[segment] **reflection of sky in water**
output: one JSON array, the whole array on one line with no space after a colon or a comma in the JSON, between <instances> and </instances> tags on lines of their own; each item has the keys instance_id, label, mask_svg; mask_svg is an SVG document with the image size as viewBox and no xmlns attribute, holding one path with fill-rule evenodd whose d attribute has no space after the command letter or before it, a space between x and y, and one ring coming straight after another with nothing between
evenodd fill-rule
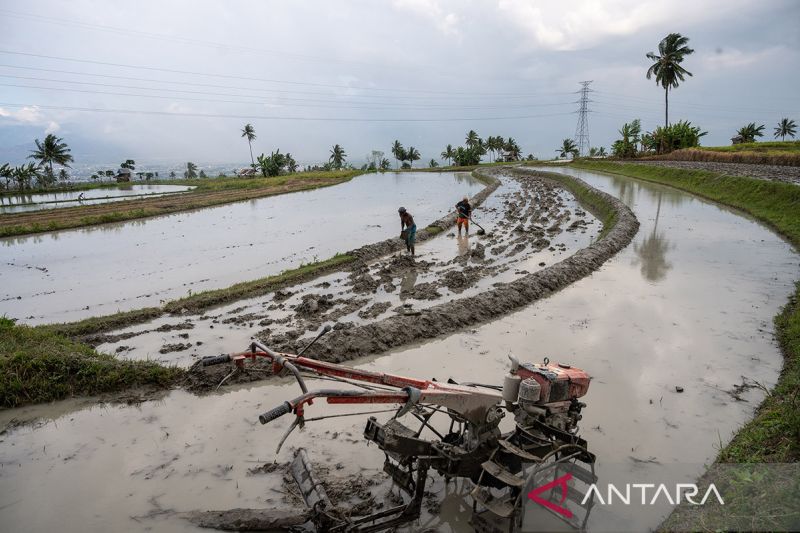
<instances>
[{"instance_id":1,"label":"reflection of sky in water","mask_svg":"<svg viewBox=\"0 0 800 533\"><path fill-rule=\"evenodd\" d=\"M61 321L148 306L196 292L269 275L400 234L397 208L403 204L413 214L420 229L453 210L456 202L465 194L473 195L484 186L466 173L405 173L366 174L340 185L148 219L31 236L0 239L0 314L23 318L34 316L31 322Z\"/></svg>"},{"instance_id":2,"label":"reflection of sky in water","mask_svg":"<svg viewBox=\"0 0 800 533\"><path fill-rule=\"evenodd\" d=\"M82 204L86 205L121 200L127 197L145 195L155 195L180 192L192 189L193 187L174 185L162 185L136 184L110 188L103 188L80 191L70 191L28 194L0 195L0 213L6 213L76 206Z\"/></svg>"},{"instance_id":3,"label":"reflection of sky in water","mask_svg":"<svg viewBox=\"0 0 800 533\"><path fill-rule=\"evenodd\" d=\"M585 368L593 377L580 430L599 459L600 476L629 476L631 482L666 482L677 472L695 476L740 425L750 418L762 395L757 389L744 393L745 402L737 402L724 392L746 377L771 387L783 362L772 338L772 318L791 292L798 270L798 255L774 233L726 209L663 188L629 181L624 197L643 225L633 242L641 247L653 233L670 240L662 259L671 267L652 280L633 244L592 274L543 300L493 322L373 359L356 361L359 367L417 377L500 383L508 368L509 352L523 361L539 361L545 357ZM137 529L189 530L184 521L167 514L140 521L130 520L153 511L153 497L164 510L265 508L265 495L279 487L280 476L247 476L247 469L266 462L290 460L292 445L306 447L313 460L347 476L380 472L384 457L376 447L367 447L361 437L366 416L338 418L311 423L302 432L293 434L279 456L272 453L290 421L281 419L267 429L256 424L257 414L298 394L295 383L274 381L267 385L250 385L218 395L197 396L178 390L160 402L146 402L134 408L114 406L71 412L53 424L14 430L0 444L8 465L0 477L0 494L13 494L12 505L0 507L0 521L14 529L51 530L57 525L71 531ZM423 506L422 524L431 524L440 531L462 531L468 528L470 483L459 481L446 485L434 475L428 489L444 504L433 515ZM590 517L590 530L651 530L661 522L662 509L620 519L599 509ZM616 195L615 181L610 177L574 172L594 185ZM353 407L314 404L314 416L353 412ZM56 416L75 407L58 403L37 408ZM223 476L218 475L220 465L231 465ZM48 500L47 512L41 512L42 497ZM677 395L676 384L686 389Z\"/></svg>"}]
</instances>

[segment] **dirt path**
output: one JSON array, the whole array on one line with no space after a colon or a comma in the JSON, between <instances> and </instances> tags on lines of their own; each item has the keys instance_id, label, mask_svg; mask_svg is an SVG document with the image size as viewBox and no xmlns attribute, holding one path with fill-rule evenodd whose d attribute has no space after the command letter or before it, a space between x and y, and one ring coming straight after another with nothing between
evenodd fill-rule
<instances>
[{"instance_id":1,"label":"dirt path","mask_svg":"<svg viewBox=\"0 0 800 533\"><path fill-rule=\"evenodd\" d=\"M653 161L637 160L630 163L693 170L704 170L732 176L740 176L773 181L778 181L800 185L800 167L771 165L732 163L690 161Z\"/></svg>"}]
</instances>

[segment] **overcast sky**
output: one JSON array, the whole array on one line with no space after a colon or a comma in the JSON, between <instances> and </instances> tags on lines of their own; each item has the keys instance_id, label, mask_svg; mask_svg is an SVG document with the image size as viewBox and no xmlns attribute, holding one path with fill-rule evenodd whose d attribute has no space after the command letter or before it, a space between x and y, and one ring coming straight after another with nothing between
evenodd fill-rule
<instances>
[{"instance_id":1,"label":"overcast sky","mask_svg":"<svg viewBox=\"0 0 800 533\"><path fill-rule=\"evenodd\" d=\"M524 152L549 159L562 139L575 136L578 81L593 79L589 121L590 145L610 147L621 123L639 117L647 132L663 122L663 91L644 76L649 63L645 56L670 31L688 36L695 53L683 63L694 75L671 94L670 120L687 119L707 130L704 145L727 144L736 129L747 122L765 123L769 137L781 116L800 120L800 2L793 0L555 0L360 0L344 1L228 0L113 0L0 0L0 156L8 158L52 131L72 146L78 162L111 162L124 155L153 164L180 161L249 163L249 152L239 130L249 121L257 131L254 152L289 151L303 164L327 159L331 145L341 143L352 161L360 163L371 149L388 151L394 138L419 149L425 162L439 154L447 143L461 144L468 129L487 135L514 136Z\"/></svg>"}]
</instances>

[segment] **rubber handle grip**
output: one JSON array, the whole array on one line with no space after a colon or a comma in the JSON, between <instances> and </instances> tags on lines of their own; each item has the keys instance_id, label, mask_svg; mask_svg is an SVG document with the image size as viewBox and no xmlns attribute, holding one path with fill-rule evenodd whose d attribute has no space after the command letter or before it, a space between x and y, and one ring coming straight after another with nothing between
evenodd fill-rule
<instances>
[{"instance_id":1,"label":"rubber handle grip","mask_svg":"<svg viewBox=\"0 0 800 533\"><path fill-rule=\"evenodd\" d=\"M292 408L290 402L284 402L284 403L276 407L271 410L264 413L259 416L259 420L261 424L266 424L288 413L292 412Z\"/></svg>"},{"instance_id":2,"label":"rubber handle grip","mask_svg":"<svg viewBox=\"0 0 800 533\"><path fill-rule=\"evenodd\" d=\"M223 355L203 358L201 361L202 366L208 366L230 362L231 358L230 355L226 354L227 355Z\"/></svg>"}]
</instances>

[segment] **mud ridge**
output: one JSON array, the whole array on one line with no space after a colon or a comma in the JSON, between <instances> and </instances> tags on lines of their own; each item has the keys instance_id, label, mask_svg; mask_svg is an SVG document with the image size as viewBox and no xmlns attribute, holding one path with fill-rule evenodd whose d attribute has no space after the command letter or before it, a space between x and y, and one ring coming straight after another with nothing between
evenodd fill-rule
<instances>
[{"instance_id":1,"label":"mud ridge","mask_svg":"<svg viewBox=\"0 0 800 533\"><path fill-rule=\"evenodd\" d=\"M590 274L630 243L639 228L639 223L632 211L619 199L591 187L584 181L574 177L515 168L512 173L519 179L539 180L569 190L585 204L585 208L608 223L601 238L562 261L507 283L499 283L492 289L476 295L442 303L410 315L398 315L365 325L337 328L314 344L313 357L324 361L339 362L364 356L379 354L391 349L444 335L493 320L547 296ZM290 338L263 339L274 349L285 352L295 353L309 342L312 337ZM364 247L389 254L402 244L395 239ZM190 380L192 389L202 389L204 383L214 383L215 375L196 376ZM205 367L200 372L216 374L215 367ZM242 376L247 381L266 376ZM490 171L493 179L497 171Z\"/></svg>"}]
</instances>

